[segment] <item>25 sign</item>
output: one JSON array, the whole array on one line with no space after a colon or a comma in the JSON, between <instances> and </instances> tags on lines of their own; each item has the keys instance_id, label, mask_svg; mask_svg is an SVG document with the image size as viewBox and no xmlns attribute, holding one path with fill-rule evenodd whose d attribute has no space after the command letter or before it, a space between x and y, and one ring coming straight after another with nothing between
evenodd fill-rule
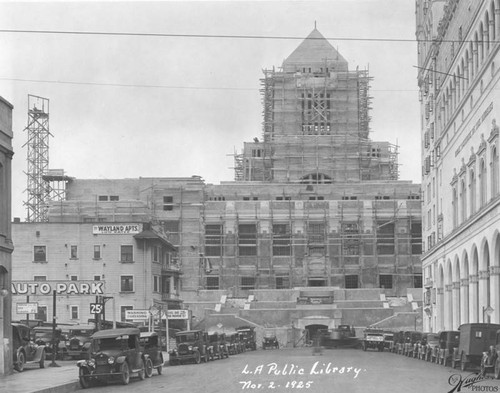
<instances>
[{"instance_id":1,"label":"25 sign","mask_svg":"<svg viewBox=\"0 0 500 393\"><path fill-rule=\"evenodd\" d=\"M103 304L101 303L90 303L90 313L93 314L102 314L103 310Z\"/></svg>"}]
</instances>

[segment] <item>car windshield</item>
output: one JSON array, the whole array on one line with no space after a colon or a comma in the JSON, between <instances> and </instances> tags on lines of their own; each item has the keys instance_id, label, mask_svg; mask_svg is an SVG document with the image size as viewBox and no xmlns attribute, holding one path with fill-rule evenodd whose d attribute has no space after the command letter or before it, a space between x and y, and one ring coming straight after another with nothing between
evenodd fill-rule
<instances>
[{"instance_id":1,"label":"car windshield","mask_svg":"<svg viewBox=\"0 0 500 393\"><path fill-rule=\"evenodd\" d=\"M176 337L176 339L178 343L189 342L195 341L197 338L197 334L195 333L187 333L189 334L185 334L179 335Z\"/></svg>"},{"instance_id":2,"label":"car windshield","mask_svg":"<svg viewBox=\"0 0 500 393\"><path fill-rule=\"evenodd\" d=\"M35 339L51 340L52 338L52 332L50 331L36 331L34 335Z\"/></svg>"},{"instance_id":3,"label":"car windshield","mask_svg":"<svg viewBox=\"0 0 500 393\"><path fill-rule=\"evenodd\" d=\"M210 335L209 337L209 341L212 342L216 342L218 341L218 337L214 335Z\"/></svg>"},{"instance_id":4,"label":"car windshield","mask_svg":"<svg viewBox=\"0 0 500 393\"><path fill-rule=\"evenodd\" d=\"M97 352L107 350L116 349L125 350L129 349L128 342L128 338L120 336L122 337L117 337L98 339L94 340L92 346L94 351Z\"/></svg>"},{"instance_id":5,"label":"car windshield","mask_svg":"<svg viewBox=\"0 0 500 393\"><path fill-rule=\"evenodd\" d=\"M93 330L79 329L73 329L75 330L70 330L69 335L70 336L90 336L92 335L94 331Z\"/></svg>"}]
</instances>

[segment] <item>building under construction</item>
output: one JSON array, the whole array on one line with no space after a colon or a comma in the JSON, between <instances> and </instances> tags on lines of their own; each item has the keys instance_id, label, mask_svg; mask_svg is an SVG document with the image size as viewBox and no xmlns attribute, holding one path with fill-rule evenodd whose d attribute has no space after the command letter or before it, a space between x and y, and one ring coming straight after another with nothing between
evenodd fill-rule
<instances>
[{"instance_id":1,"label":"building under construction","mask_svg":"<svg viewBox=\"0 0 500 393\"><path fill-rule=\"evenodd\" d=\"M243 153L235 156L235 180L256 181L316 183L347 182L365 180L398 180L397 147L387 142L373 142L369 139L370 103L369 86L370 78L367 70L349 70L347 62L340 54L315 28L311 33L285 61L280 69L264 70L261 90L263 98L263 137L261 142L256 138L253 143L245 143Z\"/></svg>"}]
</instances>

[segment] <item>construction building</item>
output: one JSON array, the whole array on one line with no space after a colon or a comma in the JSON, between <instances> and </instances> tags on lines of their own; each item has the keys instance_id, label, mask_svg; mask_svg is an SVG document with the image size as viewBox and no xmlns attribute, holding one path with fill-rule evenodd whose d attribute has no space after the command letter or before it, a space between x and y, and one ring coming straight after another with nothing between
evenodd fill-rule
<instances>
[{"instance_id":1,"label":"construction building","mask_svg":"<svg viewBox=\"0 0 500 393\"><path fill-rule=\"evenodd\" d=\"M99 224L106 225L118 222L149 224L176 249L176 264L179 270L179 296L183 307L191 311L192 325L209 329L219 326L230 328L249 323L259 327L270 326L281 330L280 339L284 344L297 344L305 332L346 323L361 327L372 325L412 328L421 321L418 310L422 284L420 259L421 247L421 206L419 185L398 179L396 147L387 142L372 142L369 136L369 77L367 71L349 71L347 62L315 28L278 70L264 70L263 88L264 120L262 141L246 142L243 155L236 155L235 181L209 185L199 176L183 178L145 178L104 180L66 178L64 198L49 204L47 225L57 227L64 224L84 227ZM28 224L19 223L13 232L20 237L24 231L33 231ZM25 258L14 257L21 266L38 267ZM151 274L143 265L136 263L137 274ZM94 239L89 237L82 246L91 249Z\"/></svg>"},{"instance_id":2,"label":"construction building","mask_svg":"<svg viewBox=\"0 0 500 393\"><path fill-rule=\"evenodd\" d=\"M500 3L496 0L466 2L455 0L426 1L418 0L416 4L416 34L418 42L418 83L420 91L421 108L423 219L423 234L424 252L422 258L425 292L424 303L424 328L429 331L455 330L463 323L500 322L500 204L498 142L499 131L496 118L500 116L498 104L500 77L499 69L500 57Z\"/></svg>"},{"instance_id":3,"label":"construction building","mask_svg":"<svg viewBox=\"0 0 500 393\"><path fill-rule=\"evenodd\" d=\"M13 136L12 125L12 116L13 106L7 101L0 96L0 339L2 339L2 344L0 347L0 376L12 373L13 367L11 316L12 295L10 291L12 271L12 259L13 245L11 229L11 164L13 155L12 140Z\"/></svg>"}]
</instances>

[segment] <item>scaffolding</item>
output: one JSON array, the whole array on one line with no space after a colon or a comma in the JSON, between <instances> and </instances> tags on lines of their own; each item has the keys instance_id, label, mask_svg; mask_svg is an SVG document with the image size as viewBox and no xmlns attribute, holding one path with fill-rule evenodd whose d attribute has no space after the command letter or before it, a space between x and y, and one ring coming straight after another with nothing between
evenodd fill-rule
<instances>
[{"instance_id":1,"label":"scaffolding","mask_svg":"<svg viewBox=\"0 0 500 393\"><path fill-rule=\"evenodd\" d=\"M50 191L49 185L43 178L48 169L49 159L49 136L52 136L49 130L49 100L45 98L32 95L28 95L28 119L27 126L24 131L27 131L27 141L23 146L27 146L27 201L23 202L27 209L27 222L43 222L48 221L48 203Z\"/></svg>"}]
</instances>

